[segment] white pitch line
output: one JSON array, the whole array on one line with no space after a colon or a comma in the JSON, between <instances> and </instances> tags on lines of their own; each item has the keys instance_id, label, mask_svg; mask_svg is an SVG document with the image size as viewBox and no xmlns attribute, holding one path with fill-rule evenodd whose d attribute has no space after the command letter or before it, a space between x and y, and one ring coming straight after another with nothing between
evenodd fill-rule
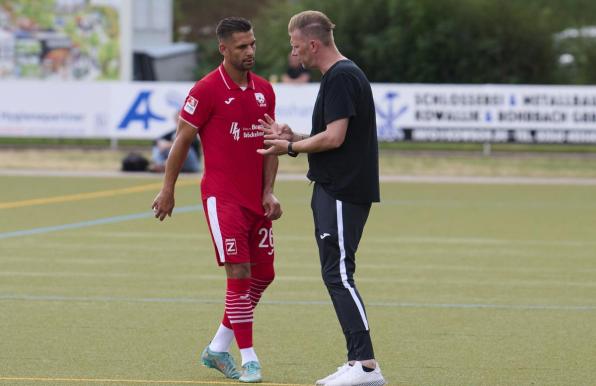
<instances>
[{"instance_id":1,"label":"white pitch line","mask_svg":"<svg viewBox=\"0 0 596 386\"><path fill-rule=\"evenodd\" d=\"M116 216L74 223L20 230L0 233L0 240L17 237L29 236L67 230L75 230L88 227L118 223L128 221L153 218L155 217L152 211L138 213L134 214ZM174 213L184 213L198 211L202 208L198 205L177 208Z\"/></svg>"},{"instance_id":2,"label":"white pitch line","mask_svg":"<svg viewBox=\"0 0 596 386\"><path fill-rule=\"evenodd\" d=\"M72 296L48 295L8 294L0 294L0 301L26 301L49 302L88 302L92 303L96 302L107 303L148 303L171 304L222 304L222 299L176 298L138 298L122 297L100 296L94 297ZM397 308L454 309L485 309L508 310L524 310L583 311L596 311L596 305L559 305L537 304L490 304L468 303L424 303L402 302L367 302L367 307ZM322 305L327 306L331 304L328 300L261 300L260 304L279 305L293 305L318 306Z\"/></svg>"},{"instance_id":3,"label":"white pitch line","mask_svg":"<svg viewBox=\"0 0 596 386\"><path fill-rule=\"evenodd\" d=\"M488 176L431 176L395 175L380 175L381 182L420 183L453 184L488 184L509 185L513 184L532 185L575 185L596 186L596 178L556 177L510 177ZM0 169L0 176L37 176L60 177L82 177L139 178L143 178L160 180L164 177L160 174L150 173L131 173L116 171L64 171L29 169ZM305 173L279 173L276 180L287 181L307 181ZM186 179L199 179L202 174L194 174L182 177Z\"/></svg>"},{"instance_id":4,"label":"white pitch line","mask_svg":"<svg viewBox=\"0 0 596 386\"><path fill-rule=\"evenodd\" d=\"M431 278L427 279L395 278L357 277L357 283L367 283L395 285L421 286L428 287L429 285L440 286L465 287L485 287L522 288L543 288L547 289L568 288L581 288L585 289L596 288L596 281L592 280L576 281L534 280L491 280L443 279ZM169 274L158 273L116 272L34 272L0 271L0 277L7 277L11 278L22 277L57 278L87 278L110 279L148 279L173 281L177 280L206 281L222 281L222 275ZM277 280L281 283L286 282L320 283L320 276L312 275L310 276L277 276Z\"/></svg>"}]
</instances>

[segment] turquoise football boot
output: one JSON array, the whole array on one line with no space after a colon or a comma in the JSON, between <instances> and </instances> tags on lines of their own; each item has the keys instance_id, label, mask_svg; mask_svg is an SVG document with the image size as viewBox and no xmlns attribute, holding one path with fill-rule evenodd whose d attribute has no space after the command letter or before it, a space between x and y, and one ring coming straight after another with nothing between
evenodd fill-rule
<instances>
[{"instance_id":1,"label":"turquoise football boot","mask_svg":"<svg viewBox=\"0 0 596 386\"><path fill-rule=\"evenodd\" d=\"M251 361L246 363L246 364L242 366L242 373L239 379L240 382L251 383L258 383L262 381L261 370L260 364L256 361Z\"/></svg>"},{"instance_id":2,"label":"turquoise football boot","mask_svg":"<svg viewBox=\"0 0 596 386\"><path fill-rule=\"evenodd\" d=\"M215 369L223 374L228 378L233 379L240 379L240 374L237 369L235 362L232 356L227 352L215 352L210 350L208 345L203 351L201 355L201 360L204 366Z\"/></svg>"}]
</instances>

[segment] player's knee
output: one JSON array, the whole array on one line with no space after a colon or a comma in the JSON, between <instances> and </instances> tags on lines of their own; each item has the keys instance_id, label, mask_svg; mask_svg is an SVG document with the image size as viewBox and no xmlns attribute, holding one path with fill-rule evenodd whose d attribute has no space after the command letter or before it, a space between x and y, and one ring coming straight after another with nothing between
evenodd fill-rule
<instances>
[{"instance_id":1,"label":"player's knee","mask_svg":"<svg viewBox=\"0 0 596 386\"><path fill-rule=\"evenodd\" d=\"M275 278L275 274L273 273L270 274L265 276L254 276L253 274L252 279L253 279L257 280L267 286L271 284L274 280Z\"/></svg>"},{"instance_id":2,"label":"player's knee","mask_svg":"<svg viewBox=\"0 0 596 386\"><path fill-rule=\"evenodd\" d=\"M273 282L275 278L275 272L273 264L265 263L267 264L257 264L252 267L252 271L251 278L255 281L262 283L262 285L267 286Z\"/></svg>"},{"instance_id":3,"label":"player's knee","mask_svg":"<svg viewBox=\"0 0 596 386\"><path fill-rule=\"evenodd\" d=\"M258 283L263 291L274 281L274 276L272 277L253 277L253 282Z\"/></svg>"}]
</instances>

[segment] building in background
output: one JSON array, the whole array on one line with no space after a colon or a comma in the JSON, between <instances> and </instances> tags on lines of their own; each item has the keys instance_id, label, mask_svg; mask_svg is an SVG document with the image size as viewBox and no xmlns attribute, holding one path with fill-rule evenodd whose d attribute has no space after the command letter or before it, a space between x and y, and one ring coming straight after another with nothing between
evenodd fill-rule
<instances>
[{"instance_id":1,"label":"building in background","mask_svg":"<svg viewBox=\"0 0 596 386\"><path fill-rule=\"evenodd\" d=\"M10 0L0 3L0 79L86 80L160 80L177 81L192 80L196 60L194 43L173 43L173 19L172 0L49 0L40 1Z\"/></svg>"},{"instance_id":2,"label":"building in background","mask_svg":"<svg viewBox=\"0 0 596 386\"><path fill-rule=\"evenodd\" d=\"M172 0L133 0L132 5L132 15L133 27L132 31L133 63L133 70L132 79L137 80L185 81L190 81L194 79L193 71L196 65L196 44L181 42L173 42L173 7Z\"/></svg>"}]
</instances>

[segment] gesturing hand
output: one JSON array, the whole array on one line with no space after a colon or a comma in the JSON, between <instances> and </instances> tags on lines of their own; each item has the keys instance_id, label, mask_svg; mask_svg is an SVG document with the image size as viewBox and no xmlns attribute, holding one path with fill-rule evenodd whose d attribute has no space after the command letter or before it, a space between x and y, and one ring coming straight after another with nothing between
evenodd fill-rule
<instances>
[{"instance_id":1,"label":"gesturing hand","mask_svg":"<svg viewBox=\"0 0 596 386\"><path fill-rule=\"evenodd\" d=\"M263 149L257 149L257 152L262 155L280 155L287 154L287 151L289 142L286 140L265 140L264 143L267 147Z\"/></svg>"},{"instance_id":2,"label":"gesturing hand","mask_svg":"<svg viewBox=\"0 0 596 386\"><path fill-rule=\"evenodd\" d=\"M265 120L259 119L258 122L262 125L262 129L261 129L264 133L264 138L270 140L281 139L289 141L292 141L293 137L293 133L291 129L287 124L283 123L279 123L275 121L267 114L264 115Z\"/></svg>"}]
</instances>

